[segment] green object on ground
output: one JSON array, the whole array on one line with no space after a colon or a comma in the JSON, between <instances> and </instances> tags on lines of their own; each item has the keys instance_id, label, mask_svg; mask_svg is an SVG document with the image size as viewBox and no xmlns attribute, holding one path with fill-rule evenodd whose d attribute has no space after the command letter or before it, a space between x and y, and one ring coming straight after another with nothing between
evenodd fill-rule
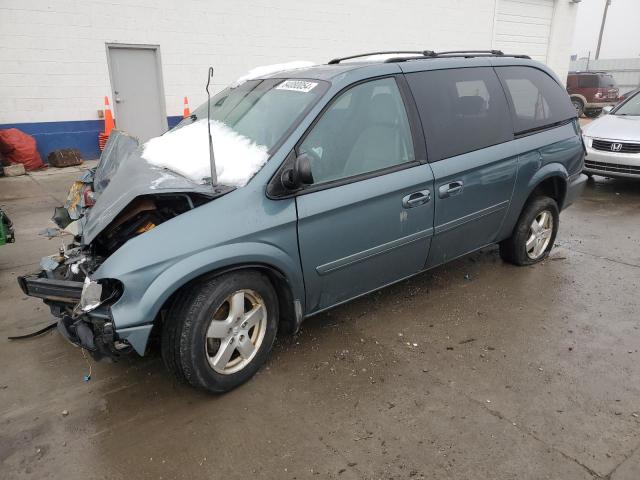
<instances>
[{"instance_id":1,"label":"green object on ground","mask_svg":"<svg viewBox=\"0 0 640 480\"><path fill-rule=\"evenodd\" d=\"M0 210L0 246L1 246L6 244L6 240L7 234L5 231L4 217L4 213Z\"/></svg>"},{"instance_id":2,"label":"green object on ground","mask_svg":"<svg viewBox=\"0 0 640 480\"><path fill-rule=\"evenodd\" d=\"M12 223L6 214L0 209L0 246L4 245L7 243L11 243L15 241Z\"/></svg>"}]
</instances>

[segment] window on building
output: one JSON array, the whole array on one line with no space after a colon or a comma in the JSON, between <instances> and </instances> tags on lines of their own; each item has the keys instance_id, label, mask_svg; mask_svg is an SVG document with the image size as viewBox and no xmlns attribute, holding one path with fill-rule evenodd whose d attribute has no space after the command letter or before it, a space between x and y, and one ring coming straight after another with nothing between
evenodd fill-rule
<instances>
[{"instance_id":1,"label":"window on building","mask_svg":"<svg viewBox=\"0 0 640 480\"><path fill-rule=\"evenodd\" d=\"M543 71L532 67L497 67L496 70L508 94L511 98L514 127L516 133L542 128L575 117L576 113L566 92L556 81Z\"/></svg>"},{"instance_id":2,"label":"window on building","mask_svg":"<svg viewBox=\"0 0 640 480\"><path fill-rule=\"evenodd\" d=\"M409 123L401 95L393 78L386 78L357 85L339 96L324 113L322 117L303 141L298 150L300 154L305 153L311 157L312 169L315 184L342 179L413 161L415 157Z\"/></svg>"},{"instance_id":3,"label":"window on building","mask_svg":"<svg viewBox=\"0 0 640 480\"><path fill-rule=\"evenodd\" d=\"M426 137L429 160L436 161L476 150L507 141L513 138L512 127L505 95L493 69L489 67L466 68L428 71L408 74L407 78L416 101Z\"/></svg>"}]
</instances>

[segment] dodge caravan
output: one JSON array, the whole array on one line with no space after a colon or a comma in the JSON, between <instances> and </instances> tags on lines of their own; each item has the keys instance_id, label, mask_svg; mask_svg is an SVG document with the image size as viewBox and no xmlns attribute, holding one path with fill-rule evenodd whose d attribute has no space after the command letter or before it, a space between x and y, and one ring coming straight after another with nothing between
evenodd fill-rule
<instances>
[{"instance_id":1,"label":"dodge caravan","mask_svg":"<svg viewBox=\"0 0 640 480\"><path fill-rule=\"evenodd\" d=\"M58 329L67 339L98 357L115 359L132 351L144 356L152 338L158 338L164 362L172 373L192 386L214 392L225 392L247 381L267 359L277 333L297 331L303 319L497 242L502 259L517 265L531 265L546 259L558 233L559 215L581 193L586 178L582 173L585 152L575 110L561 82L549 68L522 55L506 55L499 51L441 52L424 51L358 56L247 78L220 92L169 132L139 147L136 140L120 132L112 133L98 167L74 183L65 206L57 209L53 218L74 240L41 262L41 272L18 279L25 294L42 298L58 319Z\"/></svg>"}]
</instances>

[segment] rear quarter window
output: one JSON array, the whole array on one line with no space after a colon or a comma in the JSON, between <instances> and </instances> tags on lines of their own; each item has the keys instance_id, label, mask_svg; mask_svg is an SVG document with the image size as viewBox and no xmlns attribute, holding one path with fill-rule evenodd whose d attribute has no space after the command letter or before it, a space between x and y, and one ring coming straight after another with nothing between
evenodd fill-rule
<instances>
[{"instance_id":1,"label":"rear quarter window","mask_svg":"<svg viewBox=\"0 0 640 480\"><path fill-rule=\"evenodd\" d=\"M454 69L426 71L407 74L406 77L414 96L425 132L429 161L436 161L473 151L508 141L513 138L512 126L505 94L493 69L489 67L471 67Z\"/></svg>"},{"instance_id":2,"label":"rear quarter window","mask_svg":"<svg viewBox=\"0 0 640 480\"><path fill-rule=\"evenodd\" d=\"M576 112L566 91L554 79L544 72L534 67L496 67L496 71L510 100L515 134L521 133L546 127L576 117Z\"/></svg>"}]
</instances>

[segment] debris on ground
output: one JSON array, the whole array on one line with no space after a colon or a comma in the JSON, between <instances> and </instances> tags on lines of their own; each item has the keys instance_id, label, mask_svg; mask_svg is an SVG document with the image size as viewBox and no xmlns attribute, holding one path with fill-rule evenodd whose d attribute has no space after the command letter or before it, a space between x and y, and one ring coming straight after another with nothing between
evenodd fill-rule
<instances>
[{"instance_id":1,"label":"debris on ground","mask_svg":"<svg viewBox=\"0 0 640 480\"><path fill-rule=\"evenodd\" d=\"M61 232L59 228L52 227L48 227L44 229L39 231L37 235L42 236L49 238L54 238L60 236Z\"/></svg>"},{"instance_id":2,"label":"debris on ground","mask_svg":"<svg viewBox=\"0 0 640 480\"><path fill-rule=\"evenodd\" d=\"M49 165L54 167L61 168L80 165L83 163L82 155L78 149L68 148L54 151L49 154L47 158Z\"/></svg>"},{"instance_id":3,"label":"debris on ground","mask_svg":"<svg viewBox=\"0 0 640 480\"><path fill-rule=\"evenodd\" d=\"M24 166L21 164L13 164L15 165L10 165L2 167L2 172L5 177L14 177L24 175L26 172Z\"/></svg>"},{"instance_id":4,"label":"debris on ground","mask_svg":"<svg viewBox=\"0 0 640 480\"><path fill-rule=\"evenodd\" d=\"M21 164L26 171L37 170L45 166L37 149L35 138L18 129L12 128L0 130L0 151L9 165Z\"/></svg>"}]
</instances>

